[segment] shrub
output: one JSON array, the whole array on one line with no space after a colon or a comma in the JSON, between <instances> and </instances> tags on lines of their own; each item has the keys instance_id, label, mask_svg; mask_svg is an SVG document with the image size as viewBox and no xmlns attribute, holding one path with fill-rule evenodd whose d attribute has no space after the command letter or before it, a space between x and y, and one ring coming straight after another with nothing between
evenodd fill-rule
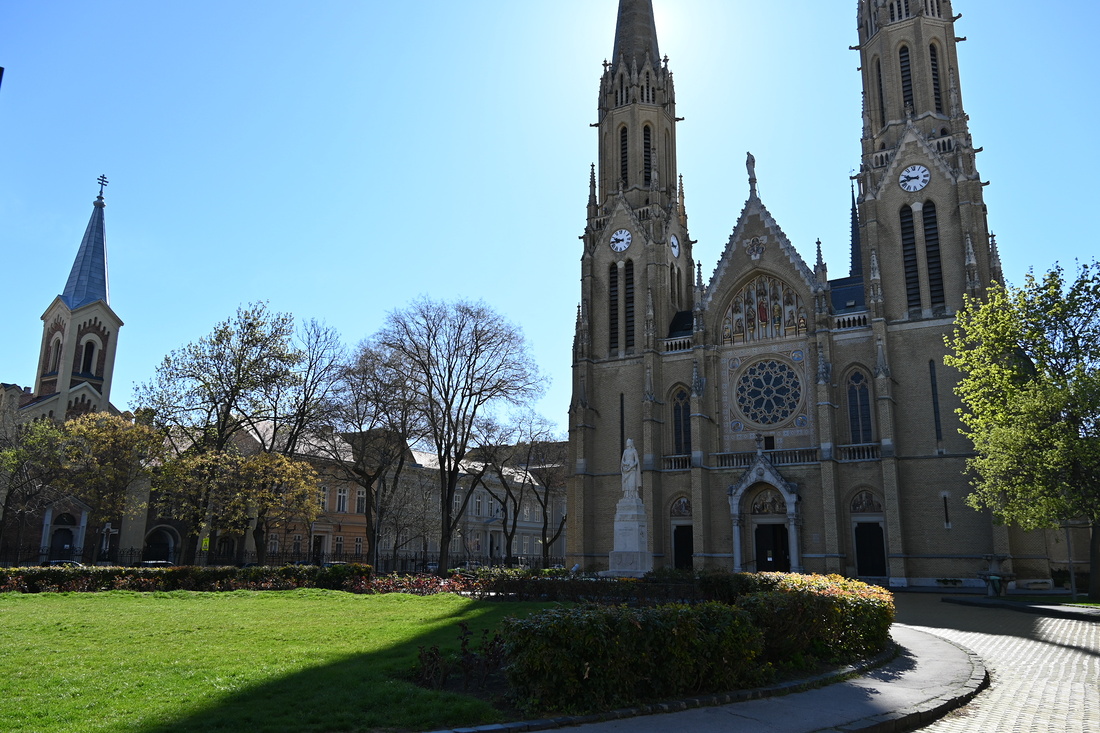
<instances>
[{"instance_id":1,"label":"shrub","mask_svg":"<svg viewBox=\"0 0 1100 733\"><path fill-rule=\"evenodd\" d=\"M522 619L507 619L502 628L508 681L520 704L530 708L571 711L604 709L648 699L735 688L755 683L767 670L757 662L764 642L746 612L723 604L709 603L692 606L672 604L648 608L591 605L567 609L556 609Z\"/></svg>"},{"instance_id":2,"label":"shrub","mask_svg":"<svg viewBox=\"0 0 1100 733\"><path fill-rule=\"evenodd\" d=\"M739 595L738 604L752 614L753 622L764 632L766 660L785 667L809 666L815 659L839 663L848 662L885 649L894 615L892 595L884 589L835 575L829 576L761 573L751 581L761 588L775 588Z\"/></svg>"}]
</instances>

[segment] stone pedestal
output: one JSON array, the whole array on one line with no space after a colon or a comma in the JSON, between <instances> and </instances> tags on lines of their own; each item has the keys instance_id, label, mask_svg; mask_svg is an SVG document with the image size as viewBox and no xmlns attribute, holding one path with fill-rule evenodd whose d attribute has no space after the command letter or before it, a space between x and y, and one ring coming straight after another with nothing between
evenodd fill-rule
<instances>
[{"instance_id":1,"label":"stone pedestal","mask_svg":"<svg viewBox=\"0 0 1100 733\"><path fill-rule=\"evenodd\" d=\"M614 550L609 553L609 570L600 574L612 577L640 577L652 569L652 556L648 549L648 523L644 505L639 497L624 497L618 502L614 526Z\"/></svg>"}]
</instances>

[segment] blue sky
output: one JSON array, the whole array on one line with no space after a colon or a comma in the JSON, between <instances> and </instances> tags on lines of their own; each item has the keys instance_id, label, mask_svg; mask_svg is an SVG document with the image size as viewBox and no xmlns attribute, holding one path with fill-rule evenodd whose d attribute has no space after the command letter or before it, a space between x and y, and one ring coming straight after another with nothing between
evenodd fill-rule
<instances>
[{"instance_id":1,"label":"blue sky","mask_svg":"<svg viewBox=\"0 0 1100 733\"><path fill-rule=\"evenodd\" d=\"M113 402L130 408L132 386L148 379L163 355L208 332L242 303L264 299L275 309L328 322L352 345L377 330L387 314L418 296L481 299L522 328L551 386L537 408L564 428L589 165L596 157L596 95L602 60L612 52L615 0L419 2L340 1L98 2L7 0L0 5L0 65L6 68L0 95L0 313L6 315L0 381L32 385L41 331L40 315L62 288L89 216L99 174L108 175L106 215L112 306L122 319ZM761 198L805 259L811 262L818 237L834 278L847 273L849 233L849 172L859 164L860 94L854 0L767 2L740 0L654 0L660 46L676 78L680 167L695 255L709 278L746 197L745 151L755 154ZM1100 24L1100 4L1083 0L956 0L962 101L970 117L992 228L998 237L1006 279L1018 284L1026 272L1095 257L1094 217L1100 153L1094 142L1100 65L1091 35Z\"/></svg>"}]
</instances>

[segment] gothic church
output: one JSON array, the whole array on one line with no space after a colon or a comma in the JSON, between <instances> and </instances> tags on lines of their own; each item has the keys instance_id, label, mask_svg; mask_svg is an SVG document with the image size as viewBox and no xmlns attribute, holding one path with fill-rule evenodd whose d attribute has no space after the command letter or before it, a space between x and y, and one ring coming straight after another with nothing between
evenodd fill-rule
<instances>
[{"instance_id":1,"label":"gothic church","mask_svg":"<svg viewBox=\"0 0 1100 733\"><path fill-rule=\"evenodd\" d=\"M616 504L621 497L619 459L629 438L642 456L642 488L655 567L826 572L873 579L897 587L953 582L978 586L992 556L1004 556L1018 583L1042 585L1066 553L1049 535L994 526L989 515L968 508L965 463L973 448L958 432L956 373L944 366L945 340L965 295L978 296L1002 277L961 94L951 0L859 0L857 20L863 91L862 147L852 211L851 270L843 277L830 279L819 246L812 265L796 250L757 193L755 161L747 156L748 198L708 283L693 255L677 162L676 100L668 60L660 56L651 0L620 0L611 62L605 62L599 90L599 164L592 170L581 261L581 294L573 352L573 394L570 410L569 564L605 569L613 545Z\"/></svg>"}]
</instances>

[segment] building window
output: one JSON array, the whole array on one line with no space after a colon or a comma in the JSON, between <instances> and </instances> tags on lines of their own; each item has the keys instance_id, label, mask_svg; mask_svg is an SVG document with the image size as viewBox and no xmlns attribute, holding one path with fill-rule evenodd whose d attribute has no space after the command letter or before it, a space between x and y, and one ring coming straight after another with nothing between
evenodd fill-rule
<instances>
[{"instance_id":1,"label":"building window","mask_svg":"<svg viewBox=\"0 0 1100 733\"><path fill-rule=\"evenodd\" d=\"M691 453L690 397L686 389L681 388L676 393L673 399L672 411L673 439L674 454L679 455L685 455Z\"/></svg>"},{"instance_id":2,"label":"building window","mask_svg":"<svg viewBox=\"0 0 1100 733\"><path fill-rule=\"evenodd\" d=\"M273 534L269 538L268 549L268 553L275 554L279 552L279 540L278 535Z\"/></svg>"},{"instance_id":3,"label":"building window","mask_svg":"<svg viewBox=\"0 0 1100 733\"><path fill-rule=\"evenodd\" d=\"M482 496L478 493L475 497L475 510L474 515L478 517L482 516Z\"/></svg>"},{"instance_id":4,"label":"building window","mask_svg":"<svg viewBox=\"0 0 1100 733\"><path fill-rule=\"evenodd\" d=\"M634 266L632 260L627 260L625 267L625 347L628 349L633 349L635 345L635 332L634 275Z\"/></svg>"},{"instance_id":5,"label":"building window","mask_svg":"<svg viewBox=\"0 0 1100 733\"><path fill-rule=\"evenodd\" d=\"M454 496L453 511L453 516L458 516L461 510L463 498L460 492L456 492Z\"/></svg>"},{"instance_id":6,"label":"building window","mask_svg":"<svg viewBox=\"0 0 1100 733\"><path fill-rule=\"evenodd\" d=\"M933 308L945 306L945 298L939 242L937 215L935 204L930 201L923 206L923 221L931 305Z\"/></svg>"},{"instance_id":7,"label":"building window","mask_svg":"<svg viewBox=\"0 0 1100 733\"><path fill-rule=\"evenodd\" d=\"M488 500L488 516L493 517L497 516L496 502L494 498L490 497Z\"/></svg>"},{"instance_id":8,"label":"building window","mask_svg":"<svg viewBox=\"0 0 1100 733\"><path fill-rule=\"evenodd\" d=\"M339 513L347 513L347 508L348 492L346 487L339 487L337 491L337 502L336 511Z\"/></svg>"},{"instance_id":9,"label":"building window","mask_svg":"<svg viewBox=\"0 0 1100 733\"><path fill-rule=\"evenodd\" d=\"M299 534L295 534L293 537L293 542L292 546L294 554L301 554L302 536Z\"/></svg>"},{"instance_id":10,"label":"building window","mask_svg":"<svg viewBox=\"0 0 1100 733\"><path fill-rule=\"evenodd\" d=\"M942 441L943 437L938 394L938 384L935 361L931 360L929 362L930 382L936 441Z\"/></svg>"},{"instance_id":11,"label":"building window","mask_svg":"<svg viewBox=\"0 0 1100 733\"><path fill-rule=\"evenodd\" d=\"M523 543L523 554L526 555L530 553L530 538L528 535L524 535L522 545Z\"/></svg>"},{"instance_id":12,"label":"building window","mask_svg":"<svg viewBox=\"0 0 1100 733\"><path fill-rule=\"evenodd\" d=\"M321 512L327 511L328 505L327 486L321 486L319 494L319 502Z\"/></svg>"},{"instance_id":13,"label":"building window","mask_svg":"<svg viewBox=\"0 0 1100 733\"><path fill-rule=\"evenodd\" d=\"M912 209L908 206L903 206L900 215L900 224L907 303L908 309L920 309L921 305L919 276L916 246L914 221Z\"/></svg>"},{"instance_id":14,"label":"building window","mask_svg":"<svg viewBox=\"0 0 1100 733\"><path fill-rule=\"evenodd\" d=\"M336 536L334 539L334 549L335 553L338 557L343 555L344 547L344 540L343 536Z\"/></svg>"},{"instance_id":15,"label":"building window","mask_svg":"<svg viewBox=\"0 0 1100 733\"><path fill-rule=\"evenodd\" d=\"M856 371L849 377L847 390L848 410L851 444L862 444L872 442L870 393L868 385L870 381L862 371Z\"/></svg>"},{"instance_id":16,"label":"building window","mask_svg":"<svg viewBox=\"0 0 1100 733\"><path fill-rule=\"evenodd\" d=\"M356 494L356 513L361 514L365 514L366 510L366 488L358 488Z\"/></svg>"},{"instance_id":17,"label":"building window","mask_svg":"<svg viewBox=\"0 0 1100 733\"><path fill-rule=\"evenodd\" d=\"M884 88L881 64L880 60L876 59L875 64L875 69L877 81L879 102L879 127L885 127L886 112Z\"/></svg>"},{"instance_id":18,"label":"building window","mask_svg":"<svg viewBox=\"0 0 1100 733\"><path fill-rule=\"evenodd\" d=\"M51 350L49 371L55 373L59 370L62 347L62 343L60 339L55 339Z\"/></svg>"},{"instance_id":19,"label":"building window","mask_svg":"<svg viewBox=\"0 0 1100 733\"><path fill-rule=\"evenodd\" d=\"M609 349L613 350L617 350L619 346L619 326L618 322L619 312L619 279L618 266L613 262L609 267L608 303L609 335Z\"/></svg>"},{"instance_id":20,"label":"building window","mask_svg":"<svg viewBox=\"0 0 1100 733\"><path fill-rule=\"evenodd\" d=\"M524 521L530 521L531 517L531 507L529 503L525 503L523 507L523 517Z\"/></svg>"},{"instance_id":21,"label":"building window","mask_svg":"<svg viewBox=\"0 0 1100 733\"><path fill-rule=\"evenodd\" d=\"M902 46L899 50L899 58L903 100L906 110L914 106L913 90L909 50L907 46Z\"/></svg>"},{"instance_id":22,"label":"building window","mask_svg":"<svg viewBox=\"0 0 1100 733\"><path fill-rule=\"evenodd\" d=\"M356 537L354 541L354 552L355 556L362 556L363 552L363 537Z\"/></svg>"},{"instance_id":23,"label":"building window","mask_svg":"<svg viewBox=\"0 0 1100 733\"><path fill-rule=\"evenodd\" d=\"M930 68L931 70L935 111L938 113L943 113L943 109L940 74L939 69L938 53L936 45L932 43L929 47Z\"/></svg>"},{"instance_id":24,"label":"building window","mask_svg":"<svg viewBox=\"0 0 1100 733\"><path fill-rule=\"evenodd\" d=\"M82 373L89 374L93 373L95 352L95 344L90 341L84 345L83 359L81 371Z\"/></svg>"},{"instance_id":25,"label":"building window","mask_svg":"<svg viewBox=\"0 0 1100 733\"><path fill-rule=\"evenodd\" d=\"M628 174L629 170L628 163L628 130L625 126L620 129L620 175L622 186L625 190L628 184Z\"/></svg>"}]
</instances>

